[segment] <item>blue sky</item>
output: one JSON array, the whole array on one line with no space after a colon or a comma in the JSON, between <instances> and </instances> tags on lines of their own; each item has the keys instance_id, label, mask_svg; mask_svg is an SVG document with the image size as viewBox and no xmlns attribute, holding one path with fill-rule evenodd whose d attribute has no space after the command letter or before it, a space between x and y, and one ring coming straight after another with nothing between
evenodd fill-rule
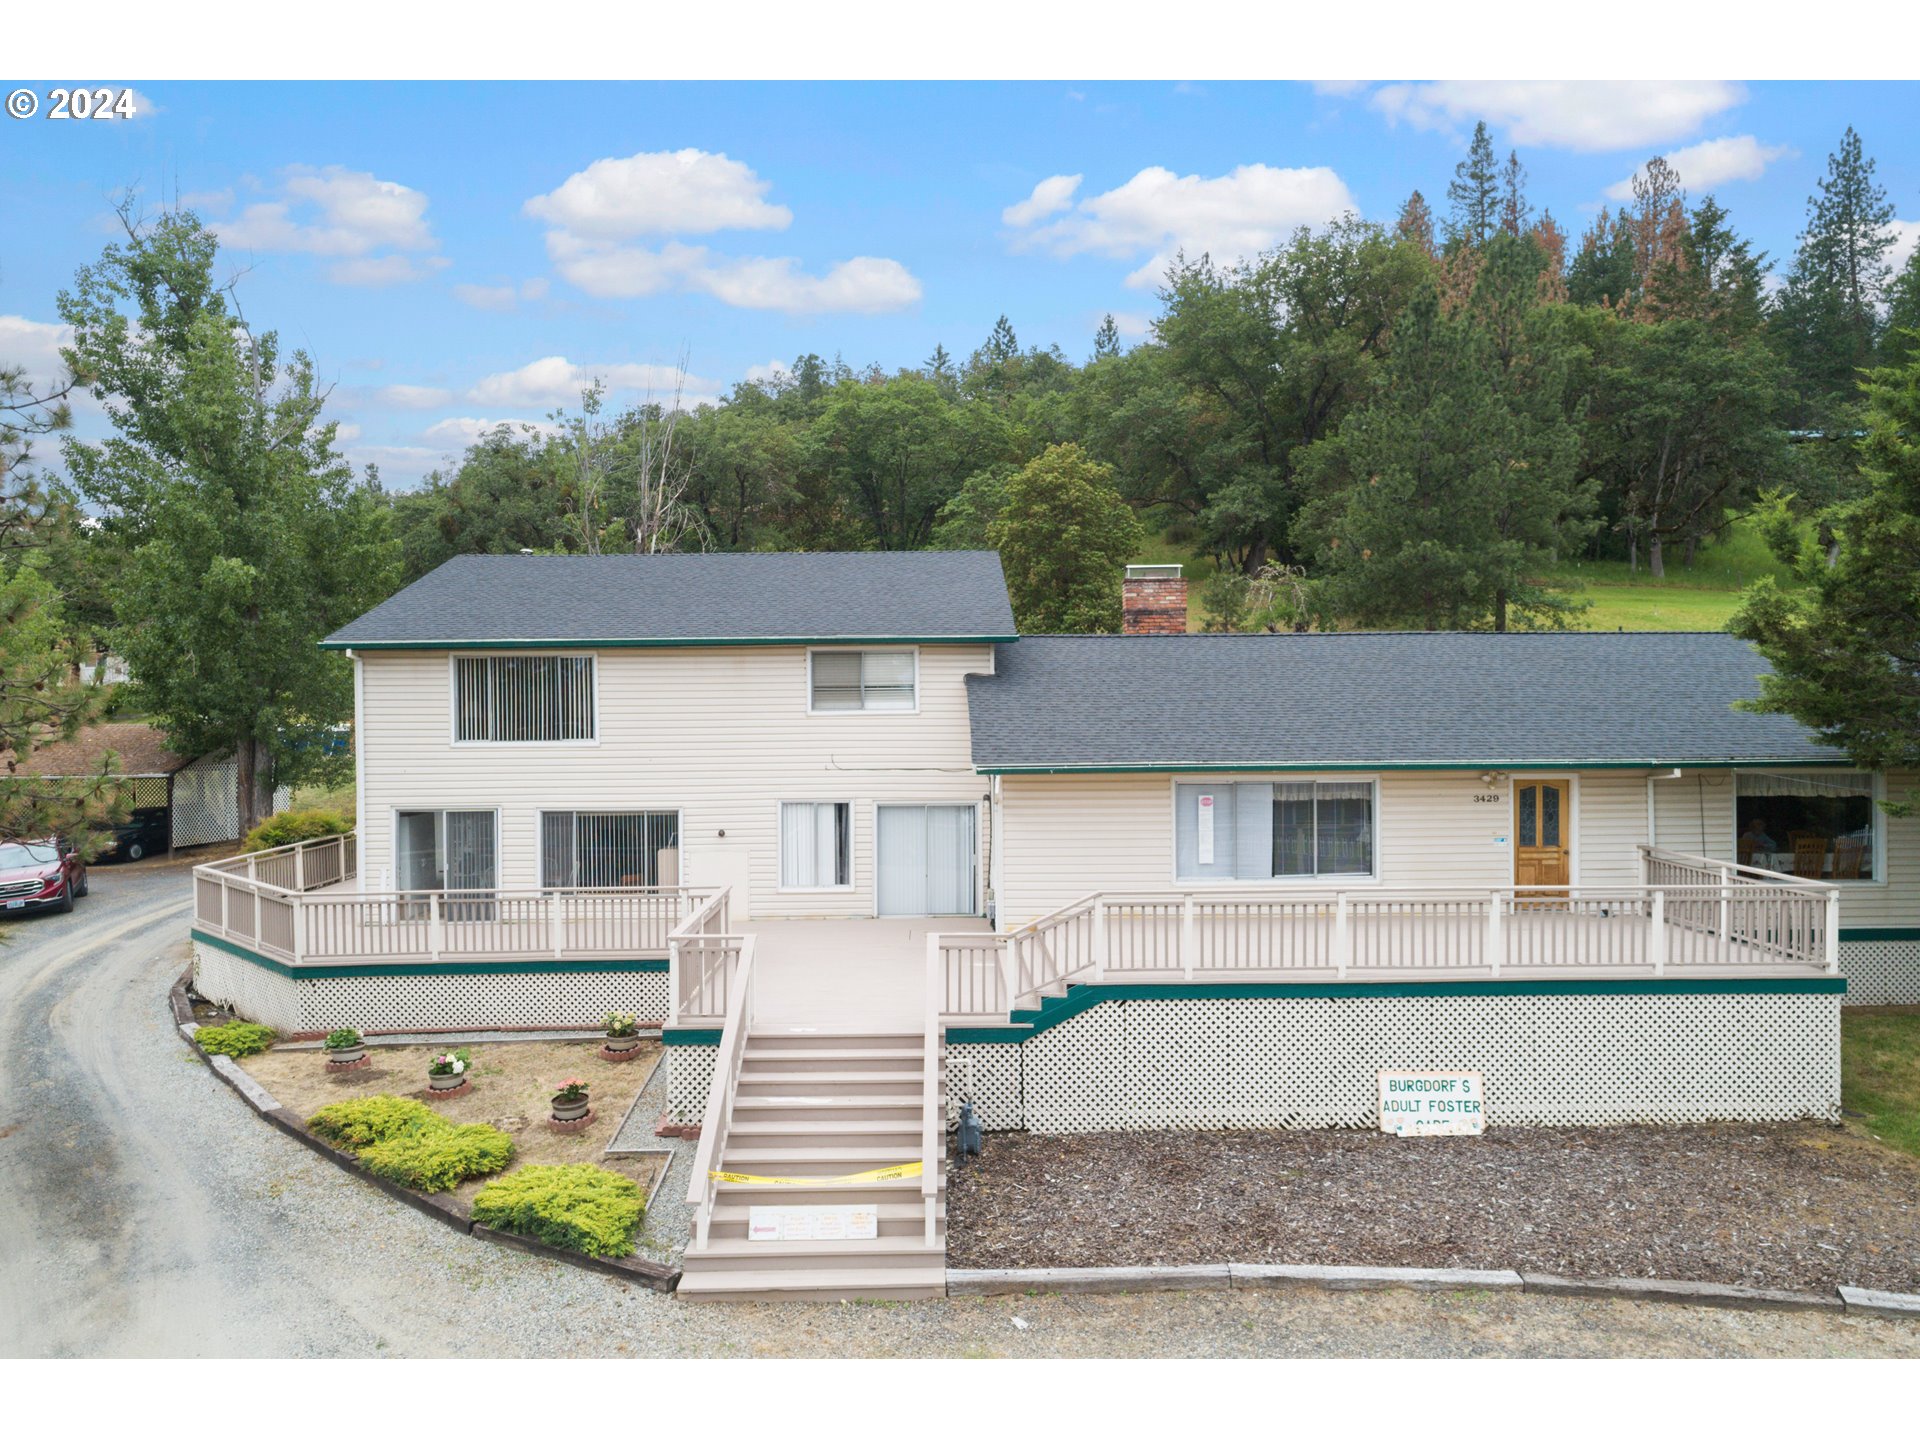
<instances>
[{"instance_id":1,"label":"blue sky","mask_svg":"<svg viewBox=\"0 0 1920 1440\"><path fill-rule=\"evenodd\" d=\"M1712 189L1762 249L1788 256L1825 158L1848 123L1860 129L1896 207L1904 249L1920 234L1920 86L1899 83L1445 82L1317 86L1302 83L682 84L201 84L136 81L146 112L132 121L0 120L0 184L10 219L0 243L0 357L45 369L58 339L53 295L111 236L110 197L131 185L153 206L177 191L222 232L250 318L310 351L330 384L347 451L402 487L460 449L482 421L537 419L599 373L624 397L664 385L684 349L697 397L808 351L891 368L920 361L939 343L964 357L1004 311L1022 339L1084 357L1104 312L1137 337L1156 309L1152 281L1173 249L1239 254L1347 207L1386 221L1416 186L1437 205L1476 118L1529 167L1532 197L1575 235L1649 154L1674 157L1692 194Z\"/></svg>"}]
</instances>

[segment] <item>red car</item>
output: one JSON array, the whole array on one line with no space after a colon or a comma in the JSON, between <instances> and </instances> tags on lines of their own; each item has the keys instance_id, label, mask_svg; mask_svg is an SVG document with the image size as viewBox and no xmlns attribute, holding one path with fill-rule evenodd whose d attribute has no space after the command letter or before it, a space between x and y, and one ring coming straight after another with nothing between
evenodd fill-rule
<instances>
[{"instance_id":1,"label":"red car","mask_svg":"<svg viewBox=\"0 0 1920 1440\"><path fill-rule=\"evenodd\" d=\"M71 912L77 898L86 895L88 886L86 864L70 842L57 839L0 841L0 915L52 907Z\"/></svg>"}]
</instances>

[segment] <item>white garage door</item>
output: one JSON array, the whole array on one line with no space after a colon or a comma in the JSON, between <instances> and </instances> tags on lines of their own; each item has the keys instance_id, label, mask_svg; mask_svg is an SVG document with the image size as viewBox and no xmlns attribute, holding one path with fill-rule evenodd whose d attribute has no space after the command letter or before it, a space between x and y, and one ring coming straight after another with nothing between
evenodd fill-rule
<instances>
[{"instance_id":1,"label":"white garage door","mask_svg":"<svg viewBox=\"0 0 1920 1440\"><path fill-rule=\"evenodd\" d=\"M970 915L976 914L976 812L973 806L929 805L882 805L877 810L878 913L883 916Z\"/></svg>"}]
</instances>

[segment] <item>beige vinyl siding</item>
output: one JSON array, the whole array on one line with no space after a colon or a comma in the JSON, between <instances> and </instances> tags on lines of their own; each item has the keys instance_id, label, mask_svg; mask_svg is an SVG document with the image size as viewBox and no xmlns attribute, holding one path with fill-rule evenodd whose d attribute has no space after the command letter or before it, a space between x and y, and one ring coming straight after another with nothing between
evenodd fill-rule
<instances>
[{"instance_id":1,"label":"beige vinyl siding","mask_svg":"<svg viewBox=\"0 0 1920 1440\"><path fill-rule=\"evenodd\" d=\"M362 885L374 889L393 884L393 813L402 809L497 809L501 885L514 888L537 886L540 810L679 810L683 883L732 885L749 895L748 916L859 916L873 913L875 804L886 801L976 804L986 783L972 771L964 676L992 670L990 646L921 646L918 713L809 714L807 647L643 648L598 651L598 742L545 745L453 744L447 652L374 652L363 654ZM781 892L778 887L778 810L782 800L850 801L853 809L853 888L823 893Z\"/></svg>"},{"instance_id":2,"label":"beige vinyl siding","mask_svg":"<svg viewBox=\"0 0 1920 1440\"><path fill-rule=\"evenodd\" d=\"M1596 771L1580 773L1576 778L1578 869L1575 878L1583 885L1595 887L1639 885L1643 880L1640 847L1647 843L1648 810L1645 774L1638 771Z\"/></svg>"}]
</instances>

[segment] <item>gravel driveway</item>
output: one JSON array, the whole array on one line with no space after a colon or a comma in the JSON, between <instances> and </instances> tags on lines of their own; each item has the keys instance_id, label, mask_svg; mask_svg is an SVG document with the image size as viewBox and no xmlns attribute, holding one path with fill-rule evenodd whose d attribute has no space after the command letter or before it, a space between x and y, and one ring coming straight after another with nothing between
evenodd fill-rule
<instances>
[{"instance_id":1,"label":"gravel driveway","mask_svg":"<svg viewBox=\"0 0 1920 1440\"><path fill-rule=\"evenodd\" d=\"M1142 1297L1005 1298L888 1306L698 1307L466 1238L380 1196L261 1123L186 1051L169 1025L164 992L186 961L187 867L152 863L97 869L77 912L8 923L0 950L0 1209L8 1228L0 1253L0 1355L214 1356L513 1355L1745 1355L1860 1354L1920 1356L1920 1325L1858 1317L1755 1314L1536 1297L1234 1292Z\"/></svg>"}]
</instances>

